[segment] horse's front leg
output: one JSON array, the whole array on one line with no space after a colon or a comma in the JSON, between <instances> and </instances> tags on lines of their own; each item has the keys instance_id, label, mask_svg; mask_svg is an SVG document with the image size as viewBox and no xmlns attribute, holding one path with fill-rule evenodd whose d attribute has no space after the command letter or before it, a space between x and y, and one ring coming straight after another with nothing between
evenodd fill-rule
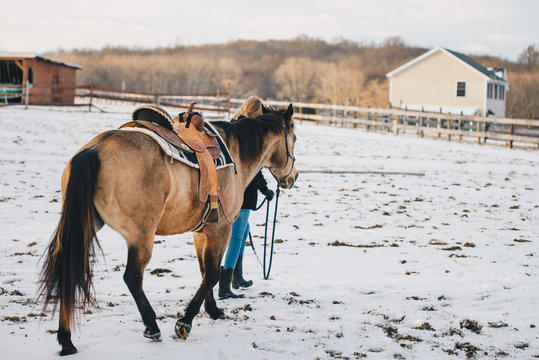
<instances>
[{"instance_id":1,"label":"horse's front leg","mask_svg":"<svg viewBox=\"0 0 539 360\"><path fill-rule=\"evenodd\" d=\"M176 334L181 338L185 339L190 333L194 317L199 313L201 305L205 300L205 309L213 319L224 318L224 312L217 307L215 299L213 295L213 287L219 282L220 269L220 265L226 246L228 238L230 235L230 226L224 231L214 231L213 234L205 233L198 233L194 236L198 259L203 279L201 284L195 295L186 308L185 315L177 321L175 328Z\"/></svg>"},{"instance_id":2,"label":"horse's front leg","mask_svg":"<svg viewBox=\"0 0 539 360\"><path fill-rule=\"evenodd\" d=\"M205 309L213 320L221 319L225 319L226 317L224 313L217 305L214 296L213 290L210 290L207 295L204 302Z\"/></svg>"},{"instance_id":3,"label":"horse's front leg","mask_svg":"<svg viewBox=\"0 0 539 360\"><path fill-rule=\"evenodd\" d=\"M201 275L204 280L205 274L205 269L203 260L204 256L204 247L206 243L207 236L202 233L195 232L193 234L194 242L197 253L197 257L199 264ZM213 320L225 318L224 312L219 308L217 306L213 293L213 291L209 291L204 301L204 306L206 311L210 316Z\"/></svg>"}]
</instances>

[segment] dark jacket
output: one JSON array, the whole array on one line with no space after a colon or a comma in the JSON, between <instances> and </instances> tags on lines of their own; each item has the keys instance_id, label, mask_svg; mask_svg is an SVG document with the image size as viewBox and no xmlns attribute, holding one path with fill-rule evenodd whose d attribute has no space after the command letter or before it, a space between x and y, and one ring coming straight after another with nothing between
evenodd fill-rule
<instances>
[{"instance_id":1,"label":"dark jacket","mask_svg":"<svg viewBox=\"0 0 539 360\"><path fill-rule=\"evenodd\" d=\"M252 181L247 187L244 193L244 199L242 209L246 209L255 210L257 206L257 192L259 189L262 194L266 195L268 189L266 180L265 180L261 171L260 170Z\"/></svg>"}]
</instances>

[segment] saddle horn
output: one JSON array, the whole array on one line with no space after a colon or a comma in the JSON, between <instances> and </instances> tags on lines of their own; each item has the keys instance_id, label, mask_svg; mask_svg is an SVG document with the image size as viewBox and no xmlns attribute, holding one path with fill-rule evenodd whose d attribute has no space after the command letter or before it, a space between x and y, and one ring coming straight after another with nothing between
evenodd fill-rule
<instances>
[{"instance_id":1,"label":"saddle horn","mask_svg":"<svg viewBox=\"0 0 539 360\"><path fill-rule=\"evenodd\" d=\"M188 129L191 124L198 130L196 131L203 132L204 130L204 118L201 112L193 112L193 109L196 103L197 102L191 102L186 113L187 119L186 118L187 123L186 126Z\"/></svg>"}]
</instances>

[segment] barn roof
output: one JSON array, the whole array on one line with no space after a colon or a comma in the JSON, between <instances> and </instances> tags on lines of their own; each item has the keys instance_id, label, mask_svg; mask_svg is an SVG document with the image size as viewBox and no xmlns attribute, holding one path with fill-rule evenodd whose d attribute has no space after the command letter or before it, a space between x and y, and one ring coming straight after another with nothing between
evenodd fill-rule
<instances>
[{"instance_id":1,"label":"barn roof","mask_svg":"<svg viewBox=\"0 0 539 360\"><path fill-rule=\"evenodd\" d=\"M386 74L387 77L391 77L396 74L415 64L423 59L428 57L437 52L440 51L452 57L461 62L465 65L480 73L482 75L487 77L491 79L500 81L507 82L506 80L496 75L495 73L484 67L471 58L461 53L447 49L442 47L438 47L430 50L427 52L404 64L390 72Z\"/></svg>"},{"instance_id":2,"label":"barn roof","mask_svg":"<svg viewBox=\"0 0 539 360\"><path fill-rule=\"evenodd\" d=\"M20 53L4 52L0 52L0 59L8 59L12 60L21 59L35 59L64 66L70 67L78 69L82 69L82 66L76 65L77 64L72 64L56 59L36 54L37 53Z\"/></svg>"}]
</instances>

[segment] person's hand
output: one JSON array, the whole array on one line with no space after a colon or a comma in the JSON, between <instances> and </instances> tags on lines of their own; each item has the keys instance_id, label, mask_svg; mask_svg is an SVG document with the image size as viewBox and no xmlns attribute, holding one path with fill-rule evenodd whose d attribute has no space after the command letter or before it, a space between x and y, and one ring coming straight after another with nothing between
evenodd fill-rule
<instances>
[{"instance_id":1,"label":"person's hand","mask_svg":"<svg viewBox=\"0 0 539 360\"><path fill-rule=\"evenodd\" d=\"M270 190L269 189L266 193L266 197L268 201L271 201L274 197L275 194L274 191Z\"/></svg>"}]
</instances>

